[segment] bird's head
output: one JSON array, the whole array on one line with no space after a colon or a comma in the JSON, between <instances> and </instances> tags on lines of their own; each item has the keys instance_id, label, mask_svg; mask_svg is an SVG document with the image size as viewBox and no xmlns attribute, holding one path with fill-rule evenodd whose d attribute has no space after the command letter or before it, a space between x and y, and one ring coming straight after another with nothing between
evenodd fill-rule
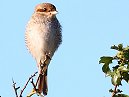
<instances>
[{"instance_id":1,"label":"bird's head","mask_svg":"<svg viewBox=\"0 0 129 97\"><path fill-rule=\"evenodd\" d=\"M48 16L54 16L58 13L55 6L53 4L49 3L40 3L42 4L38 4L35 8L35 13Z\"/></svg>"}]
</instances>

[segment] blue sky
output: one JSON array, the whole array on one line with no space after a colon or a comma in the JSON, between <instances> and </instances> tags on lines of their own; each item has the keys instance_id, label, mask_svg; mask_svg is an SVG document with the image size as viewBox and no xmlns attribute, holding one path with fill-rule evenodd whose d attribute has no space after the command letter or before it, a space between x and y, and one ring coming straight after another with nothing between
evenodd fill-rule
<instances>
[{"instance_id":1,"label":"blue sky","mask_svg":"<svg viewBox=\"0 0 129 97\"><path fill-rule=\"evenodd\" d=\"M0 96L5 97L15 97L15 95L12 86L12 77L17 83L17 85L23 87L26 81L30 75L37 71L36 62L28 52L25 45L24 41L24 37L25 27L28 21L34 10L35 5L44 2L48 2L52 3L56 6L59 13L57 16L62 26L63 32L62 30L63 38L63 43L53 57L51 62L49 66L48 77L48 83L49 89L47 97L110 97L111 94L107 91L111 88L113 88L110 81L110 78L106 78L101 70L102 65L98 62L100 57L104 55L114 55L116 51L110 50L110 45L122 43L125 45L123 46L129 45L129 0L76 0L78 1L72 0L20 0L22 1L14 0L9 1L5 0L1 0L0 7L0 25L1 29L0 42L1 46L0 47L0 67L1 65L0 72ZM129 89L127 84L123 81L123 87L119 87L123 89L124 93L128 94ZM24 97L30 92L32 87L30 83L27 88L23 94ZM37 97L35 94L33 97Z\"/></svg>"}]
</instances>

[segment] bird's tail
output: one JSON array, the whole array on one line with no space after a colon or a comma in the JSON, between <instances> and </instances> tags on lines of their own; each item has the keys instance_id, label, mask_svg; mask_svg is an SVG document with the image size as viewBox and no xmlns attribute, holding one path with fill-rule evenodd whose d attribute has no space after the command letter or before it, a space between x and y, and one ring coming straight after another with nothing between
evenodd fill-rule
<instances>
[{"instance_id":1,"label":"bird's tail","mask_svg":"<svg viewBox=\"0 0 129 97\"><path fill-rule=\"evenodd\" d=\"M42 91L44 95L47 95L48 90L47 79L47 72L48 66L44 66L43 68L44 72L39 74L39 77L37 81L38 81L38 91L41 95Z\"/></svg>"}]
</instances>

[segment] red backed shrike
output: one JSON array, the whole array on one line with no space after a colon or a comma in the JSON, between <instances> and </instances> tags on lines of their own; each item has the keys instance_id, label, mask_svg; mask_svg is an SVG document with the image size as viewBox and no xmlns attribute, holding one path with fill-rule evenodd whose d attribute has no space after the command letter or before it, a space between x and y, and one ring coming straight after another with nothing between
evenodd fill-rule
<instances>
[{"instance_id":1,"label":"red backed shrike","mask_svg":"<svg viewBox=\"0 0 129 97\"><path fill-rule=\"evenodd\" d=\"M42 4L38 4L35 8L35 10L28 23L26 29L25 35L25 39L26 45L29 51L35 59L37 63L38 67L39 77L37 81L38 93L40 93L41 95L42 91L44 95L47 95L48 88L47 83L47 72L48 66L52 57L57 49L61 43L62 41L61 26L57 18L56 17L57 12L56 8L53 4L47 3L40 3Z\"/></svg>"}]
</instances>

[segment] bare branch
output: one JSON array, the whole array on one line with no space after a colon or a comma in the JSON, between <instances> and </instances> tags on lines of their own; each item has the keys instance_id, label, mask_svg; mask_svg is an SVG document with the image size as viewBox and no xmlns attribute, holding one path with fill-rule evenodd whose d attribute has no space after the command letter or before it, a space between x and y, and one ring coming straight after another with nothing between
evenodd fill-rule
<instances>
[{"instance_id":1,"label":"bare branch","mask_svg":"<svg viewBox=\"0 0 129 97\"><path fill-rule=\"evenodd\" d=\"M20 96L18 97L22 97L22 94L25 89L27 86L30 80L35 76L37 76L35 75L39 72L35 72L32 76L31 74L31 78L30 76L26 83L22 90L21 89Z\"/></svg>"},{"instance_id":2,"label":"bare branch","mask_svg":"<svg viewBox=\"0 0 129 97\"><path fill-rule=\"evenodd\" d=\"M33 86L35 91L36 91L36 86L33 81L33 77L31 82Z\"/></svg>"},{"instance_id":3,"label":"bare branch","mask_svg":"<svg viewBox=\"0 0 129 97\"><path fill-rule=\"evenodd\" d=\"M16 97L23 97L22 96L22 94L27 86L30 80L32 79L33 86L35 89L36 91L36 87L33 81L33 77L37 75L36 74L39 72L35 72L34 74L30 76L26 83L21 91L19 96L18 95L17 90L21 87L16 87L16 84L12 78L13 86L15 93Z\"/></svg>"},{"instance_id":4,"label":"bare branch","mask_svg":"<svg viewBox=\"0 0 129 97\"><path fill-rule=\"evenodd\" d=\"M18 97L18 95L17 90L21 87L16 88L16 84L12 78L13 86L15 93L16 97Z\"/></svg>"},{"instance_id":5,"label":"bare branch","mask_svg":"<svg viewBox=\"0 0 129 97\"><path fill-rule=\"evenodd\" d=\"M116 95L117 91L117 85L115 85L115 87L112 93L112 97L114 97Z\"/></svg>"}]
</instances>

